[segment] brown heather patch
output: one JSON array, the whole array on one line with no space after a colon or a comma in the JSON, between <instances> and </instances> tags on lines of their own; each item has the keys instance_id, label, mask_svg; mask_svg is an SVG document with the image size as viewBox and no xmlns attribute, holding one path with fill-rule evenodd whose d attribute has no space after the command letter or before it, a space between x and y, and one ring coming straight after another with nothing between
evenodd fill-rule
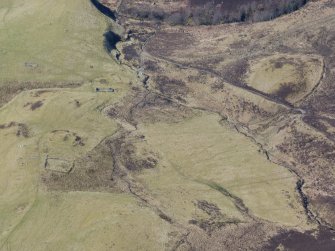
<instances>
[{"instance_id":1,"label":"brown heather patch","mask_svg":"<svg viewBox=\"0 0 335 251\"><path fill-rule=\"evenodd\" d=\"M167 76L162 75L157 77L156 77L155 81L158 88L161 93L170 97L178 97L182 98L186 96L189 90L184 81L175 79L168 78Z\"/></svg>"},{"instance_id":2,"label":"brown heather patch","mask_svg":"<svg viewBox=\"0 0 335 251\"><path fill-rule=\"evenodd\" d=\"M27 125L23 123L18 123L13 121L7 124L0 124L0 129L7 129L13 127L17 127L17 129L16 136L20 137L21 136L26 138L29 137L29 129Z\"/></svg>"},{"instance_id":3,"label":"brown heather patch","mask_svg":"<svg viewBox=\"0 0 335 251\"><path fill-rule=\"evenodd\" d=\"M283 231L279 234L271 238L266 246L261 250L266 251L270 251L279 249L280 245L284 250L311 251L321 250L324 251L334 251L335 247L334 233L331 233L328 229L324 228L320 228L316 234L311 231L307 231L304 233L293 230L289 231Z\"/></svg>"},{"instance_id":4,"label":"brown heather patch","mask_svg":"<svg viewBox=\"0 0 335 251\"><path fill-rule=\"evenodd\" d=\"M43 105L43 102L41 101L37 101L31 104L31 110L33 111L39 108Z\"/></svg>"}]
</instances>

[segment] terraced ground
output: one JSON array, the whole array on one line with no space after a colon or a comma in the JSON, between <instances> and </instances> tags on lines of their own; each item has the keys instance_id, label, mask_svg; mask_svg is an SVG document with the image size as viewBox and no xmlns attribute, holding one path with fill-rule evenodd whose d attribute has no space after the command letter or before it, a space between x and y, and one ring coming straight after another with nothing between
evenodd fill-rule
<instances>
[{"instance_id":1,"label":"terraced ground","mask_svg":"<svg viewBox=\"0 0 335 251\"><path fill-rule=\"evenodd\" d=\"M112 15L97 1L4 0L0 5L0 250L277 250L334 250L334 134L333 120L334 40L335 4L328 0L310 2L301 10L266 23L225 24L214 26L171 26L169 22L127 16L128 1L101 1L113 11ZM171 2L157 1L157 7L169 10Z\"/></svg>"}]
</instances>

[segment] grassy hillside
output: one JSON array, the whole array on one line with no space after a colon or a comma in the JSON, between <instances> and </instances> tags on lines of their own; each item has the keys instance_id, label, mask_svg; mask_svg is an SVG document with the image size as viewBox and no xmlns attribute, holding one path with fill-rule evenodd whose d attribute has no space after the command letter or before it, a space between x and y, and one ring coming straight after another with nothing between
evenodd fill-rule
<instances>
[{"instance_id":1,"label":"grassy hillside","mask_svg":"<svg viewBox=\"0 0 335 251\"><path fill-rule=\"evenodd\" d=\"M305 51L287 52L278 49L274 42L294 35L278 37L297 20L286 22L284 17L269 23L171 27L166 23L146 22L122 16L123 7L139 6L152 14L148 6L160 8L166 3L172 8L167 11L181 10L178 3L186 1L145 1L122 1L120 21L129 32L129 39L118 44L116 48L128 48L128 52L120 56L120 63L115 62L104 47L104 33L115 23L101 14L88 0L5 0L0 2L0 250L229 250L267 250L266 245L281 247L282 240L292 232L304 238L331 243L332 235L323 236L317 229L323 227L311 207L309 189L314 189L310 176L322 177L319 173L306 175L296 158L290 158L277 152L283 148L297 154L307 143L292 143L291 138L311 139L303 135L299 136L304 110L292 107L314 90L329 73L327 60L316 52L306 55ZM309 140L315 159L334 148L325 144L321 141ZM285 45L296 44L295 40L289 40ZM142 67L136 72L133 68ZM322 175L327 176L326 168Z\"/></svg>"},{"instance_id":2,"label":"grassy hillside","mask_svg":"<svg viewBox=\"0 0 335 251\"><path fill-rule=\"evenodd\" d=\"M177 210L183 208L179 214L186 214L193 215L194 207L192 201L201 200L207 200L218 205L227 217L237 217L243 221L238 214L239 209L226 202L230 200L236 205L235 196L241 199L249 209L251 214L267 220L293 226L298 225L302 226L306 223L303 209L299 203L299 199L295 194L295 176L285 169L277 165L271 164L255 145L245 137L234 131L227 125L219 125L219 117L208 114L203 115L175 124L156 123L143 129L149 144L166 159L168 168L163 168L158 172L148 172L142 176L148 187L160 195L159 197L166 198L169 205L170 210ZM225 201L222 197L221 193L226 195ZM181 176L186 180L180 181ZM189 188L189 183L194 185ZM177 218L178 213L174 212Z\"/></svg>"},{"instance_id":3,"label":"grassy hillside","mask_svg":"<svg viewBox=\"0 0 335 251\"><path fill-rule=\"evenodd\" d=\"M91 5L90 1L82 0L76 0L70 1L62 0L58 1L40 0L25 1L23 0L12 0L10 1L0 1L0 83L3 85L11 81L39 81L46 82L50 81L65 82L79 82L97 77L104 73L111 72L115 68L113 63L105 52L103 46L103 35L108 25L108 21Z\"/></svg>"},{"instance_id":4,"label":"grassy hillside","mask_svg":"<svg viewBox=\"0 0 335 251\"><path fill-rule=\"evenodd\" d=\"M103 48L103 35L109 24L107 20L88 1L82 0L61 1L39 0L26 1L12 0L0 2L0 91L1 101L7 102L20 91L26 89L36 89L24 91L0 108L0 250L91 250L95 248L106 250L113 248L120 250L129 244L146 249L160 249L165 241L164 232L159 233L154 228L144 229L141 233L143 239L150 235L152 240L142 244L134 243L133 235L123 236L130 231L128 225L140 226L134 220L138 211L142 211L141 216L154 222L155 217L162 232L164 223L148 209L141 209L134 198L127 195L81 192L66 194L48 191L40 173L69 171L64 164L71 166L76 159L84 156L105 138L116 132L117 124L104 116L102 112L105 107L116 102L129 91L129 82L136 82L134 74L113 61ZM117 90L113 93L95 93L97 87L103 88L112 87ZM72 82L80 83L81 87L73 88ZM46 166L48 157L50 164Z\"/></svg>"}]
</instances>

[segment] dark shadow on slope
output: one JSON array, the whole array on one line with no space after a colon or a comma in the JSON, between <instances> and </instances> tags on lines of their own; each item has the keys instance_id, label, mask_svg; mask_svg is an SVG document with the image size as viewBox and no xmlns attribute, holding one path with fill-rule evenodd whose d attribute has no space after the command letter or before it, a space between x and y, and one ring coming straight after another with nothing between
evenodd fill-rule
<instances>
[{"instance_id":1,"label":"dark shadow on slope","mask_svg":"<svg viewBox=\"0 0 335 251\"><path fill-rule=\"evenodd\" d=\"M115 21L116 21L116 18L115 13L108 8L102 4L97 0L91 0L91 3L104 15L110 18Z\"/></svg>"},{"instance_id":2,"label":"dark shadow on slope","mask_svg":"<svg viewBox=\"0 0 335 251\"><path fill-rule=\"evenodd\" d=\"M104 35L105 40L104 41L104 46L108 53L115 49L116 49L116 45L120 40L121 42L121 37L115 33L111 31L107 31Z\"/></svg>"}]
</instances>

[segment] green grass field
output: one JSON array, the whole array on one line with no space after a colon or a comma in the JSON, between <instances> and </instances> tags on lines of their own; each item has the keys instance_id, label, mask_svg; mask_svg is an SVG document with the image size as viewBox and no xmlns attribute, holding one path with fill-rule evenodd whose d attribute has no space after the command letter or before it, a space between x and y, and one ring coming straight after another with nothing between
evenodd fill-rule
<instances>
[{"instance_id":1,"label":"green grass field","mask_svg":"<svg viewBox=\"0 0 335 251\"><path fill-rule=\"evenodd\" d=\"M9 1L1 1L0 6L0 82L3 84L10 81L39 81L46 82L50 81L65 82L81 82L89 79L93 79L107 73L114 72L119 70L104 50L103 45L103 35L108 25L108 21L91 5L90 1L82 0L74 0L70 1L64 0L57 1L43 0L34 0L30 1L18 0L13 0Z\"/></svg>"},{"instance_id":2,"label":"green grass field","mask_svg":"<svg viewBox=\"0 0 335 251\"><path fill-rule=\"evenodd\" d=\"M295 190L296 177L284 168L269 162L256 145L247 138L233 130L227 125L219 125L219 116L207 114L202 115L176 124L169 124L159 123L143 127L143 132L147 137L148 144L164 158L166 166L158 171L152 170L140 176L147 185L151 189L160 197L165 198L171 210L181 210L182 214L190 216L195 211L195 206L191 201L207 199L217 204L226 215L233 217L239 217L238 211L232 204L228 197L220 194L221 188L242 199L244 203L256 217L286 225L295 226L303 226L307 223L305 218L304 211Z\"/></svg>"},{"instance_id":3,"label":"green grass field","mask_svg":"<svg viewBox=\"0 0 335 251\"><path fill-rule=\"evenodd\" d=\"M286 169L268 161L257 145L222 122L217 115L198 111L176 122L140 123L135 127L120 120L113 120L105 114L106 108L116 104L120 105L138 82L137 74L128 68L113 61L103 47L104 33L111 23L92 6L88 0L2 0L0 4L0 235L0 250L163 250L173 246L185 229L195 222L206 222L215 221L220 224L236 224L240 222L250 222L252 217L290 227L309 228L304 210L295 191L296 177ZM83 165L86 155L98 153L90 159L102 158L96 164L105 163L110 170L114 168L113 156L103 156L98 150L92 151L105 139L120 131L121 126L135 135L133 144L141 150L157 156L157 167L145 170L127 171L126 178L140 185L136 188L146 195L147 201L130 189L110 190L89 189L88 185L81 189L58 189L48 185L45 174L70 172L76 162ZM117 89L111 93L96 93L96 87ZM157 213L156 207L173 219ZM112 176L104 179L111 182ZM242 212L245 208L249 209L248 213ZM75 88L71 83L78 83Z\"/></svg>"},{"instance_id":4,"label":"green grass field","mask_svg":"<svg viewBox=\"0 0 335 251\"><path fill-rule=\"evenodd\" d=\"M116 85L118 92L114 93L96 93L92 84L86 84L79 88L71 89L43 89L23 92L17 96L8 104L0 109L0 123L4 128L0 130L1 142L0 151L2 158L0 172L1 172L0 185L1 194L0 199L0 242L2 246L29 216L28 213L42 197L54 196L46 191L40 180L40 173L44 171L44 165L46 157L64 159L72 162L77 158L84 155L106 137L112 135L117 129L117 124L104 116L101 110L106 106L118 101L127 91L123 84ZM81 137L82 144L76 144L73 138L57 137L62 130ZM74 212L79 218L81 214L80 207L76 207L80 211ZM28 245L26 250L36 249ZM56 170L60 168L55 165L52 169ZM100 208L99 203L92 203ZM41 105L34 109L37 103ZM91 195L93 202L95 194ZM13 242L18 243L15 237ZM23 127L25 134L21 133ZM33 225L38 228L42 226ZM36 230L30 229L32 233Z\"/></svg>"},{"instance_id":5,"label":"green grass field","mask_svg":"<svg viewBox=\"0 0 335 251\"><path fill-rule=\"evenodd\" d=\"M13 0L0 2L0 87L4 87L2 95L13 95L5 90L15 84L25 89L40 88L22 92L0 108L0 152L1 156L0 169L0 250L109 250L113 248L120 250L125 249L128 245L148 250L161 249L166 240L166 234L162 229L169 229L166 223L147 208L141 208L135 199L127 195L84 192L64 193L48 192L41 179L46 157L65 159L71 162L84 155L93 148L103 139L116 131L117 125L103 114L103 109L109 105L119 101L128 91L130 82L136 82L135 75L112 60L103 47L103 34L110 23L88 1L82 0L61 1L41 0L24 1L20 0ZM95 87L112 87L118 90L114 93L95 93ZM139 243L132 237L138 227L143 228L139 238L148 239L145 243ZM80 88L57 88L61 82L64 87L74 82L82 83ZM152 222L153 228L144 228L142 219ZM74 145L74 136L79 136L82 142ZM72 137L66 138L58 132L67 132ZM141 222L136 222L139 211L141 215ZM57 163L52 167L58 171Z\"/></svg>"},{"instance_id":6,"label":"green grass field","mask_svg":"<svg viewBox=\"0 0 335 251\"><path fill-rule=\"evenodd\" d=\"M246 80L249 85L254 88L268 94L276 94L283 97L288 101L293 103L297 102L310 93L321 78L323 73L323 60L319 56L313 55L305 55L277 54L279 55L274 55L258 60L252 63L249 75Z\"/></svg>"}]
</instances>

